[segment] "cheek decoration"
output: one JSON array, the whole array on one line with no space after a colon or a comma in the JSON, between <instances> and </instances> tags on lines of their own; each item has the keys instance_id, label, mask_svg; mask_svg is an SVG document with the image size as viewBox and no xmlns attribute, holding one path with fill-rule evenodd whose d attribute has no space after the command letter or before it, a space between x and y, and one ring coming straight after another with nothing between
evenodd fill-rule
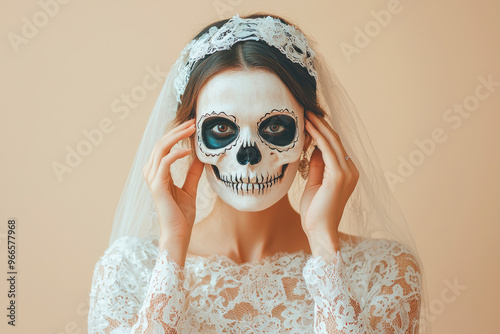
<instances>
[{"instance_id":1,"label":"cheek decoration","mask_svg":"<svg viewBox=\"0 0 500 334\"><path fill-rule=\"evenodd\" d=\"M297 119L293 111L288 111L288 109L279 110L275 109L268 113L261 118L257 126L259 136L262 142L270 148L279 152L287 151L295 146L295 143L298 139L298 124Z\"/></svg>"}]
</instances>

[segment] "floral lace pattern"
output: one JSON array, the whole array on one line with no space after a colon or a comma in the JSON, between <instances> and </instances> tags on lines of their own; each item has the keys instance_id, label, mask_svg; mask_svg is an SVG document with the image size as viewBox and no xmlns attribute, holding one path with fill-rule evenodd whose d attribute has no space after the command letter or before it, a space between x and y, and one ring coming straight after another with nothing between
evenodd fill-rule
<instances>
[{"instance_id":1,"label":"floral lace pattern","mask_svg":"<svg viewBox=\"0 0 500 334\"><path fill-rule=\"evenodd\" d=\"M345 265L345 258L340 251L336 253L332 261L328 263L320 257L311 257L304 268L303 274L309 290L315 302L315 322L314 327L318 333L418 333L418 326L421 279L415 258L399 244L385 240L377 240L377 247L357 247L349 252L349 265Z\"/></svg>"},{"instance_id":2,"label":"floral lace pattern","mask_svg":"<svg viewBox=\"0 0 500 334\"><path fill-rule=\"evenodd\" d=\"M167 251L160 253L152 274L145 300L139 312L140 315L139 320L132 328L132 333L176 333L175 329L179 319L183 314L187 291L183 288L184 276L184 270L174 261L170 257Z\"/></svg>"},{"instance_id":3,"label":"floral lace pattern","mask_svg":"<svg viewBox=\"0 0 500 334\"><path fill-rule=\"evenodd\" d=\"M89 333L374 333L417 333L420 304L420 272L415 258L400 243L383 239L367 239L355 244L344 242L332 260L327 262L321 257L313 257L303 251L291 253L280 252L256 262L239 264L225 256L215 254L208 257L188 257L183 268L171 259L167 250L160 253L152 238L125 237L118 238L96 263L90 295L90 306L88 319Z\"/></svg>"},{"instance_id":4,"label":"floral lace pattern","mask_svg":"<svg viewBox=\"0 0 500 334\"><path fill-rule=\"evenodd\" d=\"M270 16L264 18L244 19L237 14L219 29L215 26L210 28L209 31L197 39L190 42L182 51L179 58L183 60L185 65L180 69L174 83L177 93L177 101L180 102L180 97L183 93L188 82L191 71L197 61L203 58L207 55L223 50L229 50L236 42L251 40L262 40L271 46L275 47L289 59L307 69L309 74L318 80L317 72L314 67L313 59L316 54L308 45L307 38L295 27L290 25L284 24L279 20Z\"/></svg>"}]
</instances>

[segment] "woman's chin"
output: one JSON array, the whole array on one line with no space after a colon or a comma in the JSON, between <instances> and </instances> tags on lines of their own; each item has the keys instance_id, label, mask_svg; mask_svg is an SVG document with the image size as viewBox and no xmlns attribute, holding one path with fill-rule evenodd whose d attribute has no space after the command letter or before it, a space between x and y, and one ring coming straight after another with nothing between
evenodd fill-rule
<instances>
[{"instance_id":1,"label":"woman's chin","mask_svg":"<svg viewBox=\"0 0 500 334\"><path fill-rule=\"evenodd\" d=\"M220 196L223 201L235 209L239 211L246 212L257 212L265 210L272 206L280 200L283 196L279 198L270 199L266 199L267 196L258 196L238 195L234 195L226 198Z\"/></svg>"},{"instance_id":2,"label":"woman's chin","mask_svg":"<svg viewBox=\"0 0 500 334\"><path fill-rule=\"evenodd\" d=\"M265 210L271 207L287 195L296 175L298 166L298 162L294 162L289 165L284 172L282 178L278 179L274 182L269 182L265 184L234 182L233 183L222 180L215 175L212 168L208 168L207 178L210 185L220 199L230 206L239 211L246 212L257 212Z\"/></svg>"}]
</instances>

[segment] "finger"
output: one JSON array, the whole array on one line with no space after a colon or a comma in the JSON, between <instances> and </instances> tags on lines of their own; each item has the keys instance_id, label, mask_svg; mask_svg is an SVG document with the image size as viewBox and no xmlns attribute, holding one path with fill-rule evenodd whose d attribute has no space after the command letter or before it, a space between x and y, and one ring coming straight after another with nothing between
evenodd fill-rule
<instances>
[{"instance_id":1,"label":"finger","mask_svg":"<svg viewBox=\"0 0 500 334\"><path fill-rule=\"evenodd\" d=\"M340 165L345 172L346 180L346 184L352 184L357 182L359 176L359 172L354 163L352 159L346 159L347 154L339 136L327 122L323 119L319 117L311 112L307 112L307 115L310 116L312 122L314 122L313 119L315 119L317 124L321 127L326 131L330 141L336 153L337 159L340 163Z\"/></svg>"},{"instance_id":2,"label":"finger","mask_svg":"<svg viewBox=\"0 0 500 334\"><path fill-rule=\"evenodd\" d=\"M339 163L343 169L348 170L349 167L345 158L347 154L342 144L338 135L324 119L322 119L313 113L308 111L306 114L308 118L313 124L325 137L330 143L336 155L337 159Z\"/></svg>"},{"instance_id":3,"label":"finger","mask_svg":"<svg viewBox=\"0 0 500 334\"><path fill-rule=\"evenodd\" d=\"M191 152L191 149L187 148L174 149L161 159L159 166L158 171L155 178L159 180L167 180L170 176L170 167L173 162L186 156Z\"/></svg>"},{"instance_id":4,"label":"finger","mask_svg":"<svg viewBox=\"0 0 500 334\"><path fill-rule=\"evenodd\" d=\"M324 163L334 169L342 169L333 150L329 143L321 133L314 126L311 122L306 119L305 122L306 128L308 132L317 143L317 147L321 150L322 156Z\"/></svg>"},{"instance_id":5,"label":"finger","mask_svg":"<svg viewBox=\"0 0 500 334\"><path fill-rule=\"evenodd\" d=\"M158 150L159 144L163 138L168 137L173 134L183 130L194 124L195 120L196 119L191 119L181 124L170 130L167 134L162 136L155 144L147 161L143 168L143 174L146 179L149 178L149 175L155 159L156 154ZM154 173L153 176L154 178Z\"/></svg>"},{"instance_id":6,"label":"finger","mask_svg":"<svg viewBox=\"0 0 500 334\"><path fill-rule=\"evenodd\" d=\"M310 159L309 166L308 179L306 184L306 188L310 187L315 185L322 184L324 169L325 165L322 156L321 151L316 147L313 151Z\"/></svg>"},{"instance_id":7,"label":"finger","mask_svg":"<svg viewBox=\"0 0 500 334\"><path fill-rule=\"evenodd\" d=\"M183 186L183 190L187 192L192 198L196 197L197 188L199 180L203 171L204 165L195 155L194 159L187 173L185 181Z\"/></svg>"},{"instance_id":8,"label":"finger","mask_svg":"<svg viewBox=\"0 0 500 334\"><path fill-rule=\"evenodd\" d=\"M195 120L196 119L192 118L171 129L171 130L167 132L166 136L170 135L183 130L187 128L193 124L195 124Z\"/></svg>"},{"instance_id":9,"label":"finger","mask_svg":"<svg viewBox=\"0 0 500 334\"><path fill-rule=\"evenodd\" d=\"M173 136L194 126L195 126L195 119L191 119L175 127L162 136L156 143L155 146L155 151L158 151L162 146L165 142L167 140Z\"/></svg>"},{"instance_id":10,"label":"finger","mask_svg":"<svg viewBox=\"0 0 500 334\"><path fill-rule=\"evenodd\" d=\"M161 159L169 153L173 146L183 139L190 137L195 131L195 125L193 124L185 129L178 132L175 132L169 136L165 136L158 142L158 146L154 155L154 159L151 167L150 174L150 178L154 178L158 170Z\"/></svg>"}]
</instances>

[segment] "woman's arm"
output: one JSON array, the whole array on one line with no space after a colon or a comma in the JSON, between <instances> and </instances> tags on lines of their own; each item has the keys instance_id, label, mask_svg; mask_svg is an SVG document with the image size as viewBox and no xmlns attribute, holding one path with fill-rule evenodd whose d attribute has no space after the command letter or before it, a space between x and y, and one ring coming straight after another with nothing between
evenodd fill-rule
<instances>
[{"instance_id":1,"label":"woman's arm","mask_svg":"<svg viewBox=\"0 0 500 334\"><path fill-rule=\"evenodd\" d=\"M357 183L360 173L344 148L338 135L326 121L310 112L306 112L306 130L317 143L310 160L309 176L301 201L301 212L302 226L309 240L312 256L304 268L303 275L309 290L315 302L315 332L320 333L411 333L417 332L420 306L420 275L417 263L409 252L384 252L379 249L375 252L368 252L369 261L361 265L357 270L367 270L363 279L363 293L354 294L343 260L338 235L338 228L345 206ZM350 272L349 275L361 274ZM381 255L385 257L378 261Z\"/></svg>"},{"instance_id":2,"label":"woman's arm","mask_svg":"<svg viewBox=\"0 0 500 334\"><path fill-rule=\"evenodd\" d=\"M327 261L321 256L311 257L304 268L303 273L308 289L315 302L315 316L314 325L315 333L418 333L418 323L420 312L421 285L419 268L414 256L395 243L386 240L379 243L380 247L375 247L374 251L384 253L374 261L367 260L359 263L356 270L363 270L363 273L348 272L340 251L335 252ZM360 280L365 284L356 296L351 285L353 275L367 275Z\"/></svg>"},{"instance_id":3,"label":"woman's arm","mask_svg":"<svg viewBox=\"0 0 500 334\"><path fill-rule=\"evenodd\" d=\"M181 315L183 315L187 291L183 286L185 278L185 271L171 256L167 248L164 248L159 254L154 268L152 274L146 297L139 312L137 323L133 327L131 333L173 333L177 333L176 328Z\"/></svg>"},{"instance_id":4,"label":"woman's arm","mask_svg":"<svg viewBox=\"0 0 500 334\"><path fill-rule=\"evenodd\" d=\"M186 291L183 287L184 277L184 268L172 259L166 249L158 254L158 250L135 237L121 237L115 242L98 261L95 268L90 295L90 304L88 320L88 333L176 333L175 329L178 321L184 310ZM154 268L151 259L157 256Z\"/></svg>"}]
</instances>

